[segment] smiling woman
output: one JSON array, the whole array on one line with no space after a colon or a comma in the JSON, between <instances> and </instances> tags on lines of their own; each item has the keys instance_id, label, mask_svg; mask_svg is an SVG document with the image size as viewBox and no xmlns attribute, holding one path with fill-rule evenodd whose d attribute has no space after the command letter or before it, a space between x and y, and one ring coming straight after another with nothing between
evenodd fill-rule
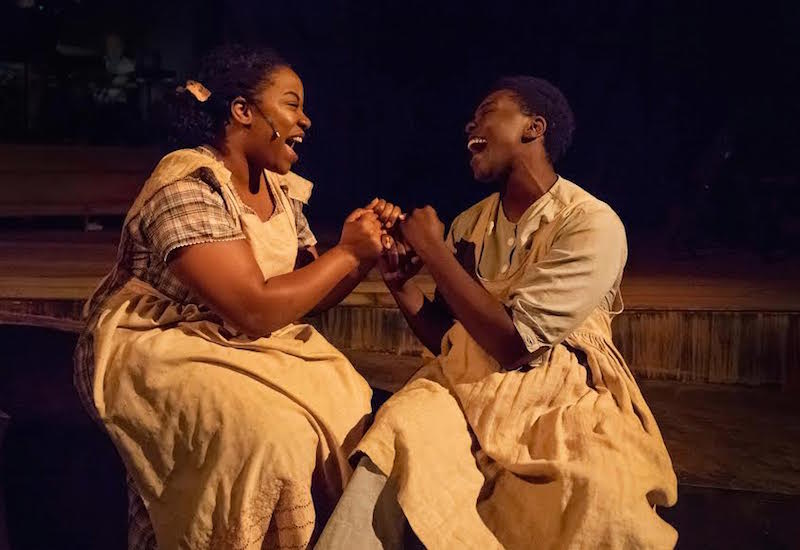
<instances>
[{"instance_id":1,"label":"smiling woman","mask_svg":"<svg viewBox=\"0 0 800 550\"><path fill-rule=\"evenodd\" d=\"M674 529L659 517L655 508L676 503L677 481L658 426L611 336L612 319L622 311L621 282L627 255L626 231L612 208L556 172L554 164L566 151L573 130L572 113L562 94L553 85L532 76L502 79L480 104L466 129L474 178L495 186L495 192L457 216L445 238L445 227L431 206L412 211L400 226L405 243L417 253L437 286L432 302L409 277L392 277L392 294L415 334L433 355L402 389L385 402L357 449L364 456L317 545L318 550L397 548L414 535L427 549L474 548L672 548L678 536Z\"/></svg>"},{"instance_id":2,"label":"smiling woman","mask_svg":"<svg viewBox=\"0 0 800 550\"><path fill-rule=\"evenodd\" d=\"M280 172L287 172L298 158L291 149L301 141L312 122L303 112L303 87L300 78L278 54L269 49L255 50L235 45L217 49L205 58L193 84L180 87L168 105L170 120L170 142L180 147L193 147L205 144L221 149L225 146L227 132L235 120L249 127L247 150L265 165L269 162Z\"/></svg>"},{"instance_id":3,"label":"smiling woman","mask_svg":"<svg viewBox=\"0 0 800 550\"><path fill-rule=\"evenodd\" d=\"M575 125L572 110L559 90L543 79L528 77L505 77L496 83L489 94L476 109L474 119L467 124L465 130L469 137L467 146L472 156L470 163L477 181L491 181L507 178L508 174L496 172L500 168L510 169L512 156L518 149L538 139L542 140L545 154L550 163L556 164L569 148ZM531 118L532 125L521 138L515 132L515 128Z\"/></svg>"},{"instance_id":4,"label":"smiling woman","mask_svg":"<svg viewBox=\"0 0 800 550\"><path fill-rule=\"evenodd\" d=\"M323 310L341 301L373 266L382 249L382 227L396 222L400 209L380 199L346 217L339 244L320 256L302 208L311 195L312 184L289 170L299 157L294 149L312 123L304 112L304 87L299 77L275 52L227 46L208 55L195 79L180 87L172 103L173 137L186 147L164 157L144 185L125 220L116 264L86 305L87 323L76 350L75 383L87 409L106 428L126 465L130 482L130 548L220 548L307 547L319 516L323 518L351 474L346 457L360 438L370 407L371 390L344 356L309 325L294 323L312 310ZM300 252L314 258L309 265L297 266Z\"/></svg>"}]
</instances>

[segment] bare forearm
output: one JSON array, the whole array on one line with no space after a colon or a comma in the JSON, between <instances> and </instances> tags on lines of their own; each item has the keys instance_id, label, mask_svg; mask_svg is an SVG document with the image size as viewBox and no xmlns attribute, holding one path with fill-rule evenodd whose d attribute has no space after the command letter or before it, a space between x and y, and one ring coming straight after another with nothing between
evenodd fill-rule
<instances>
[{"instance_id":1,"label":"bare forearm","mask_svg":"<svg viewBox=\"0 0 800 550\"><path fill-rule=\"evenodd\" d=\"M362 261L358 266L344 277L310 312L312 315L321 313L337 305L352 292L355 288L367 275L374 266L376 262L368 261Z\"/></svg>"},{"instance_id":2,"label":"bare forearm","mask_svg":"<svg viewBox=\"0 0 800 550\"><path fill-rule=\"evenodd\" d=\"M503 366L509 366L526 354L527 350L503 304L490 294L465 271L443 243L437 243L428 249L418 251L437 284L437 288L458 320L481 347Z\"/></svg>"},{"instance_id":3,"label":"bare forearm","mask_svg":"<svg viewBox=\"0 0 800 550\"><path fill-rule=\"evenodd\" d=\"M428 350L437 356L441 351L441 340L454 321L450 315L435 304L427 299L419 287L413 283L408 282L400 288L392 290L392 294L413 332Z\"/></svg>"},{"instance_id":4,"label":"bare forearm","mask_svg":"<svg viewBox=\"0 0 800 550\"><path fill-rule=\"evenodd\" d=\"M359 262L355 256L338 245L322 255L310 264L297 270L268 279L263 285L262 291L258 293L258 303L248 304L248 329L258 328L260 332L267 333L289 324L306 315L328 296L352 273L356 271Z\"/></svg>"}]
</instances>

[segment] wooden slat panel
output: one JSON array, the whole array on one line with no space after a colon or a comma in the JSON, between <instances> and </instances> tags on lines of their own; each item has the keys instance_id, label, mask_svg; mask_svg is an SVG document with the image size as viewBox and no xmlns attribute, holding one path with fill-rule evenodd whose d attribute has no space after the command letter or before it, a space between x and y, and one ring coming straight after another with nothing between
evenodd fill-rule
<instances>
[{"instance_id":1,"label":"wooden slat panel","mask_svg":"<svg viewBox=\"0 0 800 550\"><path fill-rule=\"evenodd\" d=\"M613 327L615 343L635 374L647 378L702 383L777 385L794 392L800 385L800 313L773 313L679 311L629 311L615 319ZM336 347L394 354L420 354L424 348L408 327L400 311L394 308L364 307L337 307L311 321Z\"/></svg>"},{"instance_id":2,"label":"wooden slat panel","mask_svg":"<svg viewBox=\"0 0 800 550\"><path fill-rule=\"evenodd\" d=\"M800 314L780 312L632 311L622 315L615 320L613 327L615 343L635 372L642 377L684 381L735 384L764 385L776 384L789 388L795 385L800 369L797 359L800 355Z\"/></svg>"},{"instance_id":3,"label":"wooden slat panel","mask_svg":"<svg viewBox=\"0 0 800 550\"><path fill-rule=\"evenodd\" d=\"M634 373L644 378L696 383L741 384L756 386L779 386L795 395L800 388L800 314L785 313L715 312L672 311L668 312L625 312L614 323L614 340ZM424 349L397 308L340 306L308 320L336 347L360 352L381 353L399 357L419 356ZM13 324L54 328L67 331L81 330L80 313L83 301L58 298L46 299L0 299L0 324Z\"/></svg>"}]
</instances>

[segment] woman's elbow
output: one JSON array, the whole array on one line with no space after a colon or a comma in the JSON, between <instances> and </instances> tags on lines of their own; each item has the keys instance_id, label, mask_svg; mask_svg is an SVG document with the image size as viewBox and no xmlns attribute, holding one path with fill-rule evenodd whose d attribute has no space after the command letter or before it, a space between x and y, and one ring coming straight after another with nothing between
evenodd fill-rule
<instances>
[{"instance_id":1,"label":"woman's elbow","mask_svg":"<svg viewBox=\"0 0 800 550\"><path fill-rule=\"evenodd\" d=\"M281 327L279 321L269 316L258 313L245 312L241 312L235 315L229 315L227 319L234 329L241 333L245 334L252 337L267 337L273 332Z\"/></svg>"},{"instance_id":2,"label":"woman's elbow","mask_svg":"<svg viewBox=\"0 0 800 550\"><path fill-rule=\"evenodd\" d=\"M492 354L493 357L504 370L510 370L515 369L526 362L526 360L530 358L531 354L519 333L515 330L506 337L506 341L495 347Z\"/></svg>"},{"instance_id":3,"label":"woman's elbow","mask_svg":"<svg viewBox=\"0 0 800 550\"><path fill-rule=\"evenodd\" d=\"M228 304L226 317L240 331L251 336L268 336L272 333L296 321L305 315L305 311L302 298L298 296L298 292L296 288L274 285L263 284L247 292L241 292L234 302Z\"/></svg>"},{"instance_id":4,"label":"woman's elbow","mask_svg":"<svg viewBox=\"0 0 800 550\"><path fill-rule=\"evenodd\" d=\"M249 336L262 337L268 336L275 331L291 323L293 319L287 319L287 314L291 309L282 296L276 296L262 286L250 292L241 294L235 305L229 305L226 317L236 329Z\"/></svg>"}]
</instances>

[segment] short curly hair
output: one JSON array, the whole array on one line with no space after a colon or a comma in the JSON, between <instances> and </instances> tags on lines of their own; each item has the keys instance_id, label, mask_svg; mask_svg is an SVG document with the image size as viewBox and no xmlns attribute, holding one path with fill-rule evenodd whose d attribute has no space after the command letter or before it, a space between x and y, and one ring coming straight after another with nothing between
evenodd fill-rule
<instances>
[{"instance_id":1,"label":"short curly hair","mask_svg":"<svg viewBox=\"0 0 800 550\"><path fill-rule=\"evenodd\" d=\"M232 43L216 48L202 58L195 80L203 84L212 94L206 102L200 102L188 91L178 91L167 100L168 135L170 146L192 147L204 144L217 145L224 139L226 127L230 120L230 103L240 95L250 102L268 85L275 70L290 66L278 53L268 48L254 48Z\"/></svg>"},{"instance_id":2,"label":"short curly hair","mask_svg":"<svg viewBox=\"0 0 800 550\"><path fill-rule=\"evenodd\" d=\"M490 93L503 90L508 90L516 97L523 112L528 115L540 115L547 121L547 129L544 141L545 150L551 162L555 163L559 161L569 148L575 128L574 116L568 102L562 92L555 86L546 80L530 76L519 75L502 77L490 88Z\"/></svg>"}]
</instances>

